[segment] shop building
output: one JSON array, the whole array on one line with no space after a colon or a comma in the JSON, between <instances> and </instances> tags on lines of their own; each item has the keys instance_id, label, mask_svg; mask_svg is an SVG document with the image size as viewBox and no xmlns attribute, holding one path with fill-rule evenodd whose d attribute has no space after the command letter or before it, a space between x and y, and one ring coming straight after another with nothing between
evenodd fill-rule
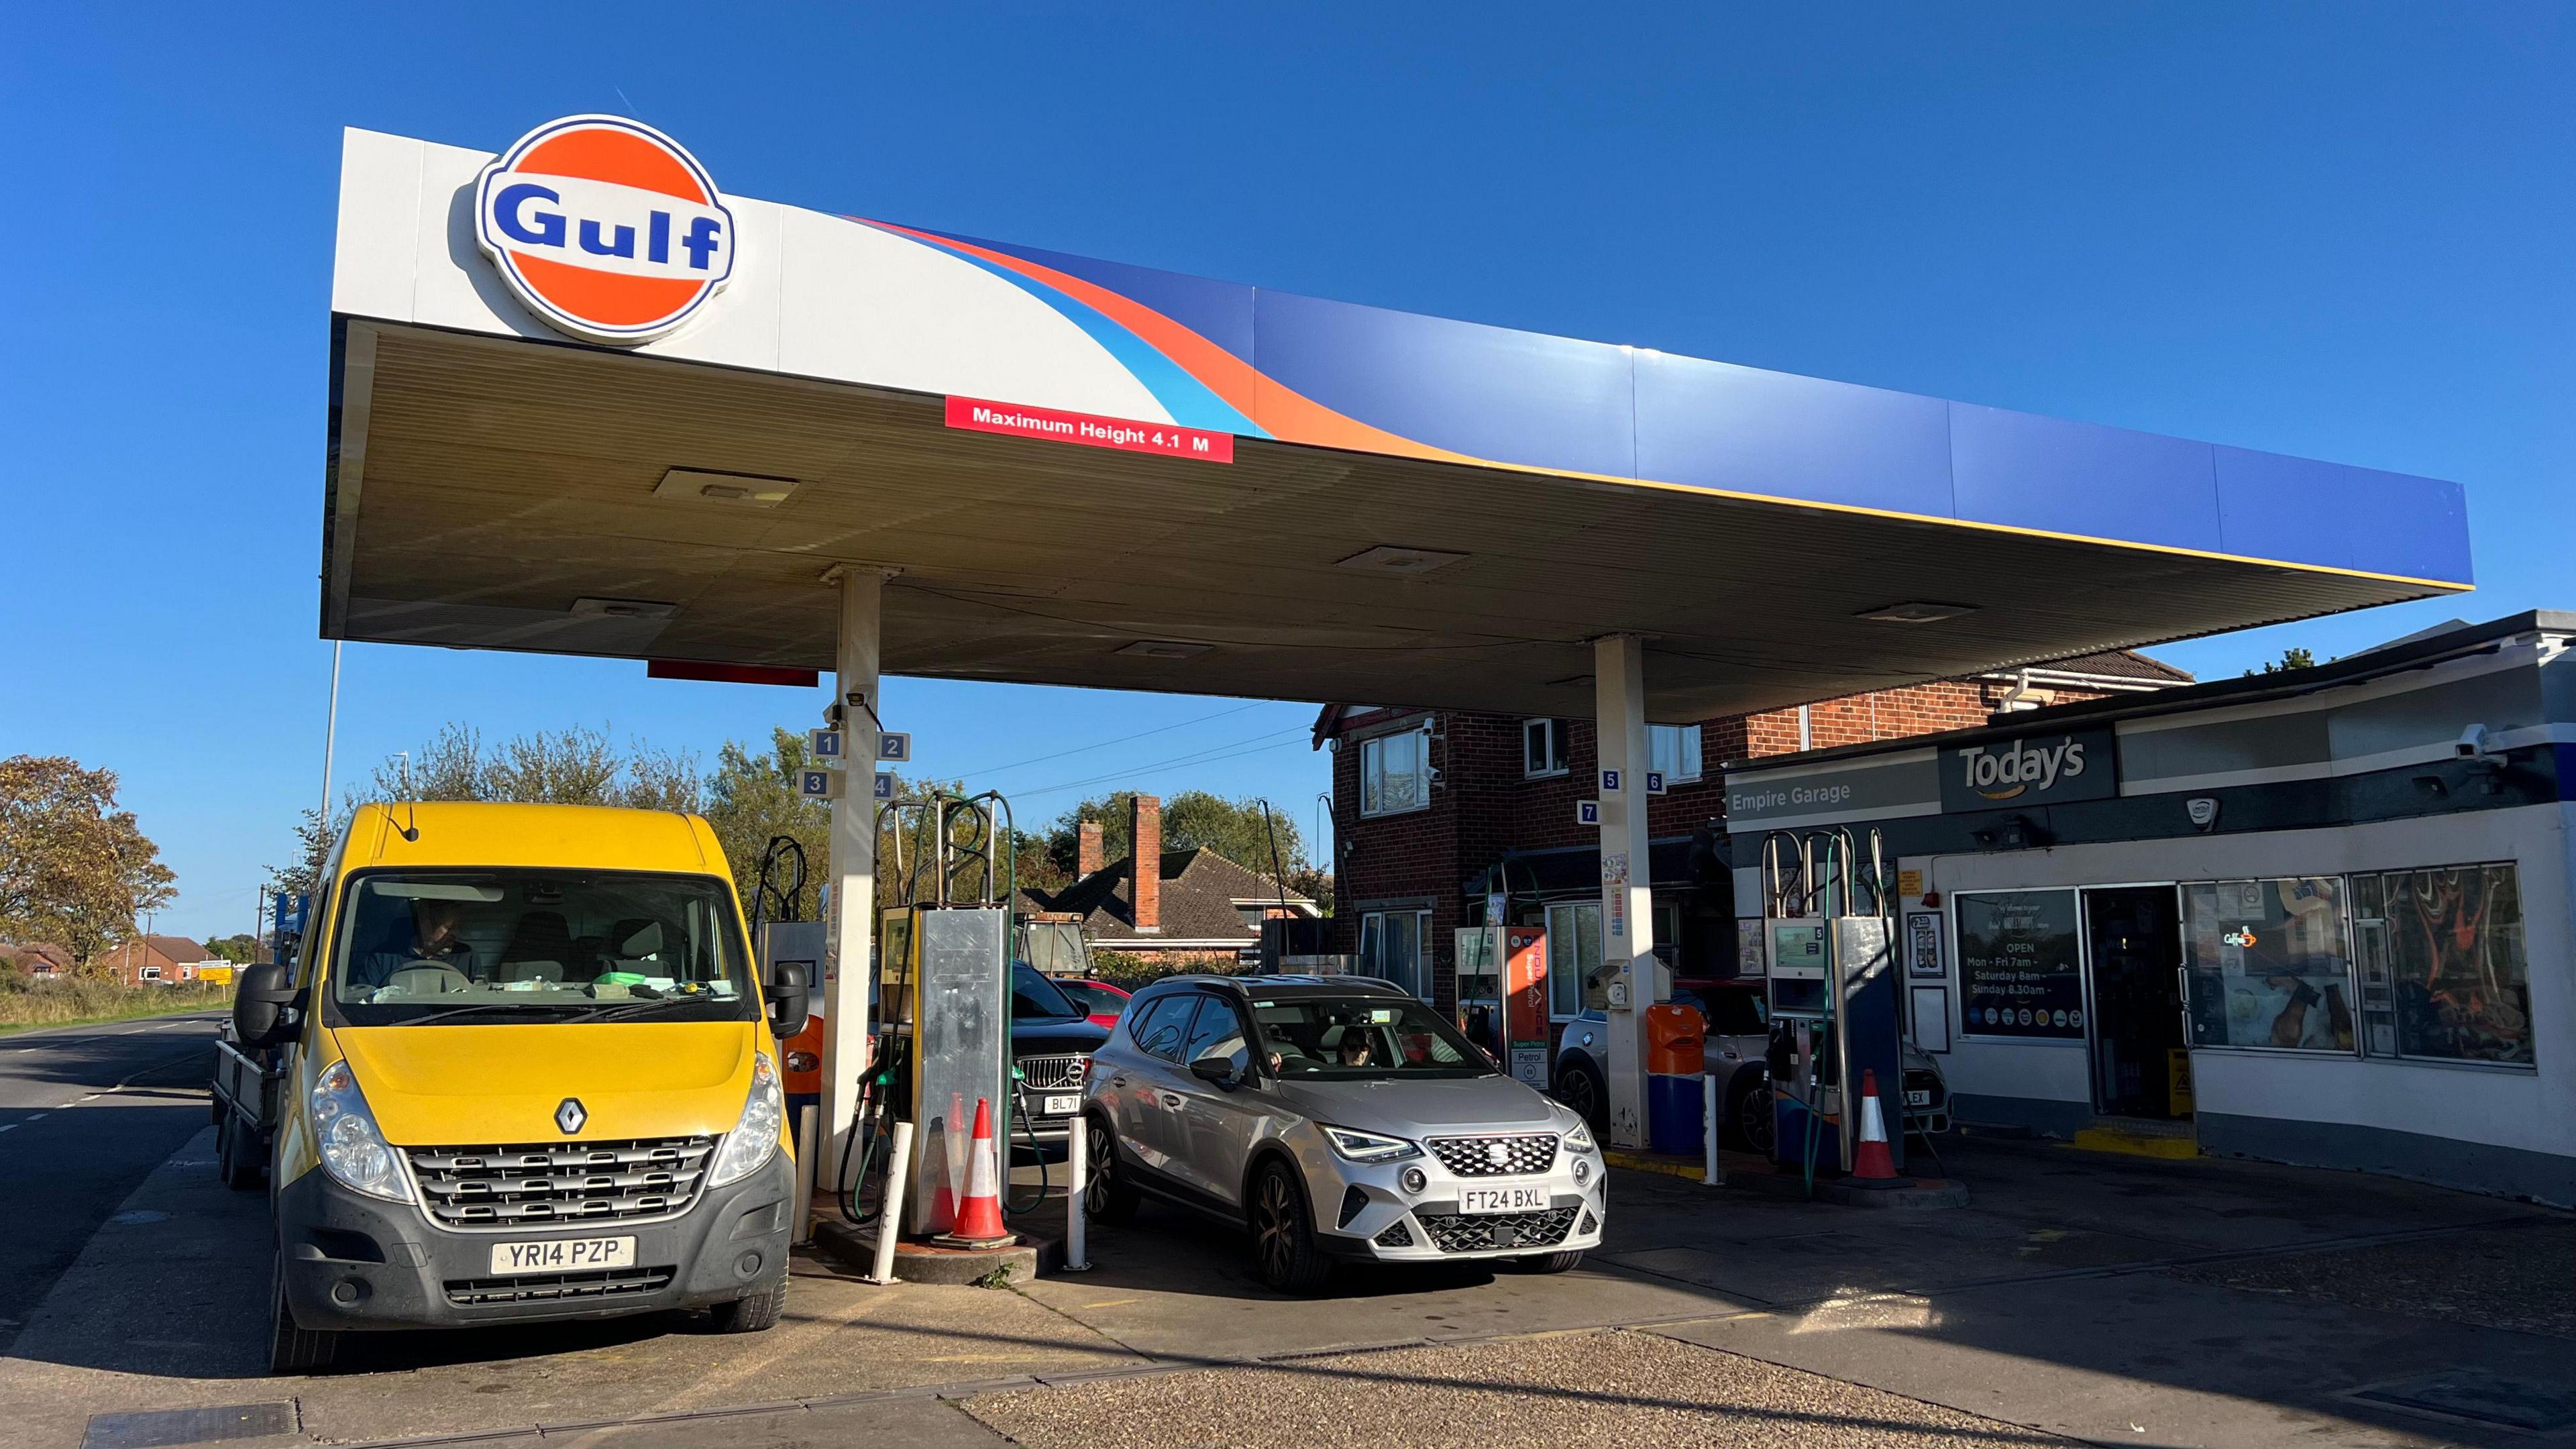
<instances>
[{"instance_id":1,"label":"shop building","mask_svg":"<svg viewBox=\"0 0 2576 1449\"><path fill-rule=\"evenodd\" d=\"M1336 912L1333 949L1351 956L1355 968L1402 983L1446 1010L1456 1008L1455 930L1487 923L1487 902L1501 894L1509 924L1548 928L1553 962L1551 1014L1559 1023L1603 1003L1602 988L1583 984L1603 953L1598 831L1579 817L1578 804L1594 796L1598 733L1590 719L1331 705L1316 720L1315 743L1333 748ZM2140 653L2112 651L2017 670L1997 671L1684 725L1649 725L1647 753L1661 793L1647 795L1655 952L1678 980L1708 979L1734 973L1737 908L1724 857L1722 762L1957 730L2053 703L2138 695L2190 683L2191 675Z\"/></svg>"},{"instance_id":2,"label":"shop building","mask_svg":"<svg viewBox=\"0 0 2576 1449\"><path fill-rule=\"evenodd\" d=\"M1922 740L1825 750L1730 768L1724 774L1737 900L1763 901L1765 845L1828 829L1877 839L1895 879L1898 951L1913 1038L1941 1058L1959 1118L2064 1136L2104 1123L2190 1137L2205 1152L2368 1170L2562 1204L2576 1202L2576 995L2566 777L2576 742L2576 614L2531 613L2419 636L2318 667L2053 707Z\"/></svg>"}]
</instances>

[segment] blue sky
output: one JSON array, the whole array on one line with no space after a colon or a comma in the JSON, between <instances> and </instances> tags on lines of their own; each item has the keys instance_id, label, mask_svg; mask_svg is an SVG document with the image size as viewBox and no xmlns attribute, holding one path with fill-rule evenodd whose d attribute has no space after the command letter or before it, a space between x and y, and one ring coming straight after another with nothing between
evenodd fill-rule
<instances>
[{"instance_id":1,"label":"blue sky","mask_svg":"<svg viewBox=\"0 0 2576 1449\"><path fill-rule=\"evenodd\" d=\"M1 753L62 752L114 769L184 890L157 924L194 933L250 927L253 884L316 795L330 647L315 638L329 275L339 127L350 124L495 149L547 117L593 109L637 115L681 137L733 192L1272 286L2458 480L2469 489L2478 594L2164 650L2203 674L2233 674L2295 642L2327 656L2441 620L2576 603L2564 563L2576 445L2576 7L2537 4L1684 7L821 6L799 21L740 6L33 7L0 50L0 107L19 179L0 306ZM1306 822L1326 771L1301 740L1311 707L895 680L888 711L918 735L922 768L1002 786L1038 819L1115 785L1264 794ZM644 681L639 665L353 646L343 687L342 775L461 718L494 735L584 722L697 753L814 717L818 693ZM1157 728L1146 738L1001 771L992 769Z\"/></svg>"}]
</instances>

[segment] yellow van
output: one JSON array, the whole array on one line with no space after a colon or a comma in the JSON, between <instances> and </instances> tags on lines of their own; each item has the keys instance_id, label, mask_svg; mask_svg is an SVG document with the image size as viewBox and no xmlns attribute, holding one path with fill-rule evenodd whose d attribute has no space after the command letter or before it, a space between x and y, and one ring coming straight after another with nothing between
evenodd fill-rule
<instances>
[{"instance_id":1,"label":"yellow van","mask_svg":"<svg viewBox=\"0 0 2576 1449\"><path fill-rule=\"evenodd\" d=\"M345 1330L465 1326L699 1308L723 1331L762 1331L778 1319L785 1289L794 1179L776 1044L802 1027L811 990L801 965L781 965L762 991L723 854L704 820L675 813L566 806L400 802L362 807L327 863L295 964L245 968L233 1008L240 1043L280 1054L269 1176L276 1229L272 1363L282 1373L325 1366Z\"/></svg>"}]
</instances>

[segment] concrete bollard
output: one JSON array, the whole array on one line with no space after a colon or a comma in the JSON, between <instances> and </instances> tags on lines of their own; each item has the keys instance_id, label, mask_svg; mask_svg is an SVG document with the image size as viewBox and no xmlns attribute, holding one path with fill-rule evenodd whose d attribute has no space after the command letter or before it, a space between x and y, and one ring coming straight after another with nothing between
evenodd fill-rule
<instances>
[{"instance_id":1,"label":"concrete bollard","mask_svg":"<svg viewBox=\"0 0 2576 1449\"><path fill-rule=\"evenodd\" d=\"M1066 1203L1066 1236L1065 1259L1061 1272L1086 1272L1091 1266L1087 1258L1087 1129L1084 1121L1077 1117L1068 1138L1068 1181Z\"/></svg>"},{"instance_id":2,"label":"concrete bollard","mask_svg":"<svg viewBox=\"0 0 2576 1449\"><path fill-rule=\"evenodd\" d=\"M1719 1156L1720 1131L1718 1078L1713 1074L1703 1074L1703 1117L1704 1185L1719 1186L1722 1178Z\"/></svg>"},{"instance_id":3,"label":"concrete bollard","mask_svg":"<svg viewBox=\"0 0 2576 1449\"><path fill-rule=\"evenodd\" d=\"M904 1198L908 1183L914 1124L907 1120L894 1124L891 1148L878 1220L873 1271L867 1280L880 1286L892 1284L896 1240L903 1214Z\"/></svg>"}]
</instances>

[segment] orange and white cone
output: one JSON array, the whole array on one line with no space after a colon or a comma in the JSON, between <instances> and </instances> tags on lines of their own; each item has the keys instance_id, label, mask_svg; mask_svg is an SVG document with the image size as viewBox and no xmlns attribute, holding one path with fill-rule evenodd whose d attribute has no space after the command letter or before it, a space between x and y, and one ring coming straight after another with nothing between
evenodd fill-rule
<instances>
[{"instance_id":1,"label":"orange and white cone","mask_svg":"<svg viewBox=\"0 0 2576 1449\"><path fill-rule=\"evenodd\" d=\"M999 1201L997 1147L993 1135L989 1101L980 1097L976 1105L967 1190L959 1206L955 1228L937 1239L942 1246L980 1248L1003 1246L1013 1238L1004 1225Z\"/></svg>"},{"instance_id":2,"label":"orange and white cone","mask_svg":"<svg viewBox=\"0 0 2576 1449\"><path fill-rule=\"evenodd\" d=\"M1861 1108L1861 1130L1854 1157L1853 1180L1862 1182L1892 1183L1898 1180L1889 1145L1874 1069L1866 1069L1864 1073Z\"/></svg>"}]
</instances>

